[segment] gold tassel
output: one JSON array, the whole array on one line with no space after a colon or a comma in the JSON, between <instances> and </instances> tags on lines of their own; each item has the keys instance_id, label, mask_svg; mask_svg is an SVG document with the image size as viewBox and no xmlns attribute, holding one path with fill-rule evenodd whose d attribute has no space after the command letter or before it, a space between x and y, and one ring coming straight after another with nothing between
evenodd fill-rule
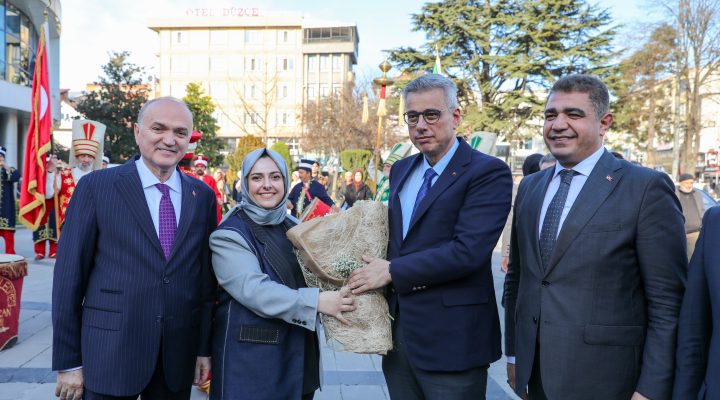
<instances>
[{"instance_id":1,"label":"gold tassel","mask_svg":"<svg viewBox=\"0 0 720 400\"><path fill-rule=\"evenodd\" d=\"M363 97L362 121L363 125L367 123L369 118L369 112L368 97L366 93Z\"/></svg>"},{"instance_id":2,"label":"gold tassel","mask_svg":"<svg viewBox=\"0 0 720 400\"><path fill-rule=\"evenodd\" d=\"M398 120L400 125L405 125L404 115L405 111L404 95L403 97L402 93L400 96L398 110Z\"/></svg>"},{"instance_id":3,"label":"gold tassel","mask_svg":"<svg viewBox=\"0 0 720 400\"><path fill-rule=\"evenodd\" d=\"M378 103L378 107L377 114L378 117L383 117L387 115L386 102L386 100L384 99L380 99Z\"/></svg>"}]
</instances>

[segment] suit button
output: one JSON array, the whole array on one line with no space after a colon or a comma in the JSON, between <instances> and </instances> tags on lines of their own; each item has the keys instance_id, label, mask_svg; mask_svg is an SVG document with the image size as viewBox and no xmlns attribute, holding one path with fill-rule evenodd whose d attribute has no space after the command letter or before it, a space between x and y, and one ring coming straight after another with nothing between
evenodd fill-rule
<instances>
[{"instance_id":1,"label":"suit button","mask_svg":"<svg viewBox=\"0 0 720 400\"><path fill-rule=\"evenodd\" d=\"M537 321L537 317L533 317L532 319L534 324L537 324L538 320Z\"/></svg>"},{"instance_id":2,"label":"suit button","mask_svg":"<svg viewBox=\"0 0 720 400\"><path fill-rule=\"evenodd\" d=\"M547 287L551 284L547 281L542 281L541 283L543 287Z\"/></svg>"},{"instance_id":3,"label":"suit button","mask_svg":"<svg viewBox=\"0 0 720 400\"><path fill-rule=\"evenodd\" d=\"M170 279L166 277L163 278L163 282L164 284L168 284L170 283Z\"/></svg>"},{"instance_id":4,"label":"suit button","mask_svg":"<svg viewBox=\"0 0 720 400\"><path fill-rule=\"evenodd\" d=\"M162 323L163 317L161 316L156 316L156 322L158 323Z\"/></svg>"}]
</instances>

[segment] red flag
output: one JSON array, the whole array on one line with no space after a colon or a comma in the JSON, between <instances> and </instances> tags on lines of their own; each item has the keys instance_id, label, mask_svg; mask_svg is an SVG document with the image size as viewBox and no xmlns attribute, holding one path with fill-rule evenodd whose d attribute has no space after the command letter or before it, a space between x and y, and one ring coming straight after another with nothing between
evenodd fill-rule
<instances>
[{"instance_id":1,"label":"red flag","mask_svg":"<svg viewBox=\"0 0 720 400\"><path fill-rule=\"evenodd\" d=\"M27 137L23 167L19 218L21 223L33 230L37 229L46 211L45 203L46 183L46 155L51 147L51 130L52 122L50 106L49 84L44 26L40 31L32 87L32 100L30 122Z\"/></svg>"}]
</instances>

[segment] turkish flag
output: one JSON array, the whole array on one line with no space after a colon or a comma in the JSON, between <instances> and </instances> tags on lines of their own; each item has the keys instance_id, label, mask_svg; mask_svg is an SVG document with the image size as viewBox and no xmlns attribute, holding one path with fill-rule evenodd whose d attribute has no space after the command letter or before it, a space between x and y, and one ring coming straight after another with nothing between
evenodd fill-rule
<instances>
[{"instance_id":1,"label":"turkish flag","mask_svg":"<svg viewBox=\"0 0 720 400\"><path fill-rule=\"evenodd\" d=\"M46 168L46 156L51 147L51 132L52 122L50 106L49 85L45 33L42 27L40 33L32 86L32 100L30 122L27 137L23 167L19 218L21 223L33 230L37 229L46 211L46 205L45 198L47 173Z\"/></svg>"}]
</instances>

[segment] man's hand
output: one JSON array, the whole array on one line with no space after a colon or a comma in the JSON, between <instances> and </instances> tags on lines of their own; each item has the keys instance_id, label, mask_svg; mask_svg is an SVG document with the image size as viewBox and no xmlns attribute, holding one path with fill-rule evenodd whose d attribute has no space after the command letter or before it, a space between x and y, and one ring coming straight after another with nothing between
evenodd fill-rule
<instances>
[{"instance_id":1,"label":"man's hand","mask_svg":"<svg viewBox=\"0 0 720 400\"><path fill-rule=\"evenodd\" d=\"M501 270L505 273L507 273L508 270L509 256L503 256L501 260Z\"/></svg>"},{"instance_id":2,"label":"man's hand","mask_svg":"<svg viewBox=\"0 0 720 400\"><path fill-rule=\"evenodd\" d=\"M516 389L516 365L511 363L507 363L507 375L508 379L507 382L511 388L512 388L514 392ZM527 392L524 392L522 399L527 400L528 396Z\"/></svg>"},{"instance_id":3,"label":"man's hand","mask_svg":"<svg viewBox=\"0 0 720 400\"><path fill-rule=\"evenodd\" d=\"M194 379L193 385L199 385L203 384L208 381L211 367L210 357L197 357Z\"/></svg>"},{"instance_id":4,"label":"man's hand","mask_svg":"<svg viewBox=\"0 0 720 400\"><path fill-rule=\"evenodd\" d=\"M58 372L57 377L57 382L55 392L56 397L58 397L62 400L81 400L83 397L84 382L82 369L65 372Z\"/></svg>"},{"instance_id":5,"label":"man's hand","mask_svg":"<svg viewBox=\"0 0 720 400\"><path fill-rule=\"evenodd\" d=\"M389 271L390 262L380 258L367 256L363 256L363 260L367 265L352 272L349 278L347 286L351 289L353 294L357 295L386 286L392 281Z\"/></svg>"},{"instance_id":6,"label":"man's hand","mask_svg":"<svg viewBox=\"0 0 720 400\"><path fill-rule=\"evenodd\" d=\"M631 398L631 400L648 400L650 399L644 396L638 392L635 392Z\"/></svg>"}]
</instances>

